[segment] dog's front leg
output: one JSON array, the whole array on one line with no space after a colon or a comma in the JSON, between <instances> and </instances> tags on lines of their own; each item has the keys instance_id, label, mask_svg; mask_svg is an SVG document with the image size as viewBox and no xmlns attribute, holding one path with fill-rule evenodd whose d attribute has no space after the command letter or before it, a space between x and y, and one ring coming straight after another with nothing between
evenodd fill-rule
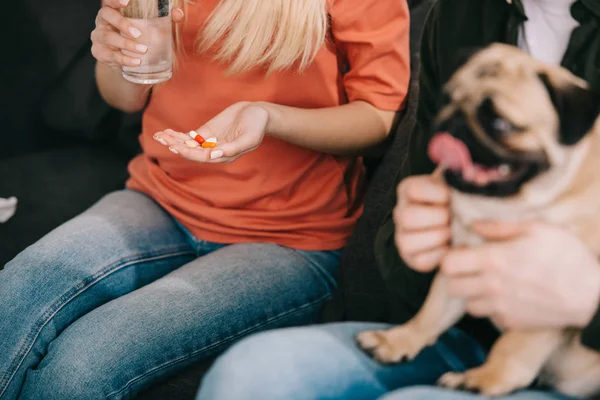
<instances>
[{"instance_id":1,"label":"dog's front leg","mask_svg":"<svg viewBox=\"0 0 600 400\"><path fill-rule=\"evenodd\" d=\"M565 337L563 332L558 329L547 329L549 330L525 331L508 331L501 336L494 345L485 363L480 367L468 370L463 373L447 373L440 378L438 384L447 388L456 389L464 389L477 392L487 396L499 396L506 395L516 390L529 386L539 374L553 352L561 345Z\"/></svg>"},{"instance_id":2,"label":"dog's front leg","mask_svg":"<svg viewBox=\"0 0 600 400\"><path fill-rule=\"evenodd\" d=\"M385 331L366 331L357 335L357 341L360 347L370 352L379 361L383 363L393 363L412 359L425 347L434 343L442 333L452 326L464 315L465 309L464 300L449 296L447 285L447 278L442 274L438 273L435 277L425 303L415 317L405 324Z\"/></svg>"}]
</instances>

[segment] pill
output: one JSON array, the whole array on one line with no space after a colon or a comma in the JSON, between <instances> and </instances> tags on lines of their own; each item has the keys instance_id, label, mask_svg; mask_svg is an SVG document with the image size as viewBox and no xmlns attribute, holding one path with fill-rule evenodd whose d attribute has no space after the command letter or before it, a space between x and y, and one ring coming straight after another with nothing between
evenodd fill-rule
<instances>
[{"instance_id":1,"label":"pill","mask_svg":"<svg viewBox=\"0 0 600 400\"><path fill-rule=\"evenodd\" d=\"M211 137L213 138L209 138L205 140L206 142L213 143L217 143L217 138Z\"/></svg>"},{"instance_id":2,"label":"pill","mask_svg":"<svg viewBox=\"0 0 600 400\"><path fill-rule=\"evenodd\" d=\"M202 143L202 148L212 148L216 147L216 143L212 142L204 141L206 142Z\"/></svg>"},{"instance_id":3,"label":"pill","mask_svg":"<svg viewBox=\"0 0 600 400\"><path fill-rule=\"evenodd\" d=\"M199 146L199 142L198 144L195 140L189 140L185 141L186 146L193 148Z\"/></svg>"},{"instance_id":4,"label":"pill","mask_svg":"<svg viewBox=\"0 0 600 400\"><path fill-rule=\"evenodd\" d=\"M191 131L189 134L189 136L193 139L199 144L201 144L205 142L205 139L195 131Z\"/></svg>"}]
</instances>

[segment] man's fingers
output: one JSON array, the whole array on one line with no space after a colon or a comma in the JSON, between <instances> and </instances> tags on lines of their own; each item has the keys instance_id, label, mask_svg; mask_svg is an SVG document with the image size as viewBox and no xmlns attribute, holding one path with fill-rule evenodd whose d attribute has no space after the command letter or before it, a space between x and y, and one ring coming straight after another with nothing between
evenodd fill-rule
<instances>
[{"instance_id":1,"label":"man's fingers","mask_svg":"<svg viewBox=\"0 0 600 400\"><path fill-rule=\"evenodd\" d=\"M448 246L444 246L439 248L414 255L407 258L402 257L409 265L412 268L417 271L425 273L430 272L440 265L443 258L448 251Z\"/></svg>"},{"instance_id":2,"label":"man's fingers","mask_svg":"<svg viewBox=\"0 0 600 400\"><path fill-rule=\"evenodd\" d=\"M398 197L409 202L422 203L440 205L447 205L450 200L450 189L444 184L436 180L429 176L416 176L406 178L401 182L398 188Z\"/></svg>"},{"instance_id":3,"label":"man's fingers","mask_svg":"<svg viewBox=\"0 0 600 400\"><path fill-rule=\"evenodd\" d=\"M453 297L470 298L483 296L489 292L481 274L474 274L472 275L461 276L448 279L448 291Z\"/></svg>"},{"instance_id":4,"label":"man's fingers","mask_svg":"<svg viewBox=\"0 0 600 400\"><path fill-rule=\"evenodd\" d=\"M403 257L410 256L430 250L449 245L451 235L450 228L444 228L421 231L411 232L398 231L396 238L396 243L400 252Z\"/></svg>"},{"instance_id":5,"label":"man's fingers","mask_svg":"<svg viewBox=\"0 0 600 400\"><path fill-rule=\"evenodd\" d=\"M490 254L481 247L472 247L470 248L454 248L450 251L448 253L440 265L442 272L450 276L478 274L486 265L486 258Z\"/></svg>"},{"instance_id":6,"label":"man's fingers","mask_svg":"<svg viewBox=\"0 0 600 400\"><path fill-rule=\"evenodd\" d=\"M495 308L493 302L486 297L478 297L468 300L466 304L466 309L467 313L476 318L483 318L492 316L495 312Z\"/></svg>"},{"instance_id":7,"label":"man's fingers","mask_svg":"<svg viewBox=\"0 0 600 400\"><path fill-rule=\"evenodd\" d=\"M401 229L405 231L447 227L450 221L450 213L448 207L420 205L408 204L409 205L398 207L394 212L394 221L398 229Z\"/></svg>"}]
</instances>

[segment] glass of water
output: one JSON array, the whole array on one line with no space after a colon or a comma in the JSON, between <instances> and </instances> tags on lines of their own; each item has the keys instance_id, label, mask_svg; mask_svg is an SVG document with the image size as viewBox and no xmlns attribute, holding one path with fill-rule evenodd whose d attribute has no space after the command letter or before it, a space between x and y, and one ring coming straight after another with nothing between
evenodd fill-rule
<instances>
[{"instance_id":1,"label":"glass of water","mask_svg":"<svg viewBox=\"0 0 600 400\"><path fill-rule=\"evenodd\" d=\"M135 40L148 47L146 54L142 55L136 54L123 50L124 54L131 57L141 59L141 64L135 67L123 66L123 77L128 81L139 84L155 84L169 80L172 76L173 41L172 36L171 0L130 0L129 5L121 10L124 16L131 19L134 26L142 32L141 36Z\"/></svg>"}]
</instances>

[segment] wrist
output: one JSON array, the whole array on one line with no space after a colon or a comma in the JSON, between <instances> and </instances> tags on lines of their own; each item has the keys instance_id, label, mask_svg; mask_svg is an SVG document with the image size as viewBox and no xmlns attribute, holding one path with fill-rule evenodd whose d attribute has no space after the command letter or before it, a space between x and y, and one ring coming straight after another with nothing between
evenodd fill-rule
<instances>
[{"instance_id":1,"label":"wrist","mask_svg":"<svg viewBox=\"0 0 600 400\"><path fill-rule=\"evenodd\" d=\"M254 105L260 107L266 111L268 116L267 123L265 130L265 135L281 138L281 132L283 132L282 123L282 106L276 104L265 102L255 102Z\"/></svg>"}]
</instances>

